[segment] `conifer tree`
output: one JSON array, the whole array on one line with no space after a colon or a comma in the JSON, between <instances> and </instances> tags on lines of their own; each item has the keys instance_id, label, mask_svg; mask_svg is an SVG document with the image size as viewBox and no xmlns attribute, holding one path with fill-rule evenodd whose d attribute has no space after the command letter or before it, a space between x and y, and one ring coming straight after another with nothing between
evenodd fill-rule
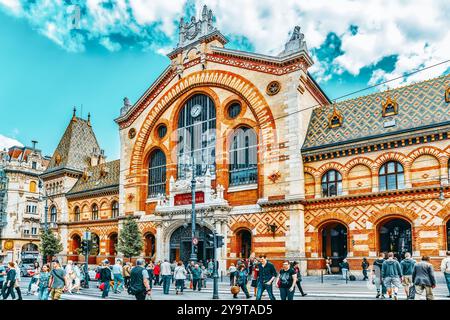
<instances>
[{"instance_id":1,"label":"conifer tree","mask_svg":"<svg viewBox=\"0 0 450 320\"><path fill-rule=\"evenodd\" d=\"M132 257L138 256L142 253L143 243L142 235L140 231L137 223L132 217L128 217L125 221L119 237L118 242L116 249L117 251L122 253L126 257L127 257L131 260Z\"/></svg>"},{"instance_id":2,"label":"conifer tree","mask_svg":"<svg viewBox=\"0 0 450 320\"><path fill-rule=\"evenodd\" d=\"M50 230L44 231L46 230L42 229L41 234L40 252L47 262L49 257L52 258L63 250L63 246L61 242L59 237L56 236L55 233Z\"/></svg>"}]
</instances>

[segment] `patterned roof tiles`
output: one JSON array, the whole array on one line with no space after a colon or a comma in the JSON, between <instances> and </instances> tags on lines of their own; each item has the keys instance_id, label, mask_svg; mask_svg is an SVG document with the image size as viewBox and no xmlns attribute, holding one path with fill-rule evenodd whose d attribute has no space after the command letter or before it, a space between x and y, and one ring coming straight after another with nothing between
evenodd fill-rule
<instances>
[{"instance_id":1,"label":"patterned roof tiles","mask_svg":"<svg viewBox=\"0 0 450 320\"><path fill-rule=\"evenodd\" d=\"M119 187L120 165L120 160L115 160L108 162L92 167L86 168L87 175L83 174L82 176L68 193L69 196L76 194L109 188Z\"/></svg>"},{"instance_id":2,"label":"patterned roof tiles","mask_svg":"<svg viewBox=\"0 0 450 320\"><path fill-rule=\"evenodd\" d=\"M48 167L45 173L56 171L62 169L69 169L77 171L83 171L90 163L90 158L94 150L100 153L100 147L89 121L76 117L71 120L52 157Z\"/></svg>"},{"instance_id":3,"label":"patterned roof tiles","mask_svg":"<svg viewBox=\"0 0 450 320\"><path fill-rule=\"evenodd\" d=\"M450 104L445 101L445 91L450 85L450 74L444 76L394 89L365 96L314 109L312 113L305 141L302 149L303 153L312 150L322 149L339 144L349 143L355 141L374 138L378 136L416 130L432 125L438 125L450 121ZM398 103L398 114L390 116L383 117L383 105L389 97ZM329 128L329 115L333 113L334 106L342 114L343 118L342 126L335 128ZM391 126L385 126L389 121Z\"/></svg>"}]
</instances>

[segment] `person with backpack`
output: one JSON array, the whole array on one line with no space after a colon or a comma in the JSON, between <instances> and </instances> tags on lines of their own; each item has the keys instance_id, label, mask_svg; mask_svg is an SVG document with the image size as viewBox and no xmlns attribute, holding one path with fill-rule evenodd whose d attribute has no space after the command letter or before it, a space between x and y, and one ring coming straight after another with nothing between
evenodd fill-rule
<instances>
[{"instance_id":1,"label":"person with backpack","mask_svg":"<svg viewBox=\"0 0 450 320\"><path fill-rule=\"evenodd\" d=\"M414 286L412 280L412 276L414 268L415 263L417 262L415 260L411 258L411 254L407 251L405 254L405 259L402 260L400 264L402 269L403 278L402 280L402 284L404 288L407 299L414 299Z\"/></svg>"},{"instance_id":2,"label":"person with backpack","mask_svg":"<svg viewBox=\"0 0 450 320\"><path fill-rule=\"evenodd\" d=\"M238 267L236 272L235 273L235 285L240 287L242 291L245 295L247 299L251 298L247 288L248 274L247 268L246 267L244 263L241 263ZM237 293L233 295L233 298L237 298Z\"/></svg>"},{"instance_id":3,"label":"person with backpack","mask_svg":"<svg viewBox=\"0 0 450 320\"><path fill-rule=\"evenodd\" d=\"M434 274L434 269L430 261L430 257L424 255L421 262L415 264L412 276L412 280L414 284L415 288L415 292L421 297L425 291L426 300L434 300L433 290L436 286L436 280Z\"/></svg>"},{"instance_id":4,"label":"person with backpack","mask_svg":"<svg viewBox=\"0 0 450 320\"><path fill-rule=\"evenodd\" d=\"M302 286L301 287L302 277L299 262L295 262L295 260L293 264L294 268L295 273L296 271L297 279L296 284L302 296L306 296L308 294L304 293Z\"/></svg>"},{"instance_id":5,"label":"person with backpack","mask_svg":"<svg viewBox=\"0 0 450 320\"><path fill-rule=\"evenodd\" d=\"M144 267L145 263L145 259L138 259L136 262L136 266L131 270L130 277L130 283L128 289L128 293L135 296L136 300L145 300L148 295L151 299L151 295L152 291L150 285L150 279L147 271Z\"/></svg>"},{"instance_id":6,"label":"person with backpack","mask_svg":"<svg viewBox=\"0 0 450 320\"><path fill-rule=\"evenodd\" d=\"M69 286L69 282L66 275L65 271L61 266L58 260L54 260L53 263L53 268L50 274L50 279L49 283L50 293L51 300L60 300L62 293L66 291Z\"/></svg>"},{"instance_id":7,"label":"person with backpack","mask_svg":"<svg viewBox=\"0 0 450 320\"><path fill-rule=\"evenodd\" d=\"M293 268L291 268L290 261L284 261L281 270L280 268L277 284L279 288L280 292L280 296L281 300L293 300L294 295L295 291L295 286L297 282L297 274Z\"/></svg>"},{"instance_id":8,"label":"person with backpack","mask_svg":"<svg viewBox=\"0 0 450 320\"><path fill-rule=\"evenodd\" d=\"M362 269L363 277L363 281L368 280L368 274L367 272L370 265L366 257L364 257L361 265Z\"/></svg>"},{"instance_id":9,"label":"person with backpack","mask_svg":"<svg viewBox=\"0 0 450 320\"><path fill-rule=\"evenodd\" d=\"M113 280L112 272L109 265L109 259L108 261L107 259L103 261L103 263L102 267L100 271L100 279L102 291L102 298L105 299L107 298L109 293L111 280Z\"/></svg>"},{"instance_id":10,"label":"person with backpack","mask_svg":"<svg viewBox=\"0 0 450 320\"><path fill-rule=\"evenodd\" d=\"M443 273L446 281L447 287L449 294L447 297L450 298L450 251L447 251L446 253L447 257L442 260L440 268L442 273Z\"/></svg>"},{"instance_id":11,"label":"person with backpack","mask_svg":"<svg viewBox=\"0 0 450 320\"><path fill-rule=\"evenodd\" d=\"M393 298L394 300L398 300L398 291L401 285L402 276L402 272L400 264L394 257L394 253L389 251L387 260L383 262L382 269L382 277L388 293L390 298L394 297Z\"/></svg>"},{"instance_id":12,"label":"person with backpack","mask_svg":"<svg viewBox=\"0 0 450 320\"><path fill-rule=\"evenodd\" d=\"M153 271L154 281L154 286L159 285L161 284L160 277L161 265L161 261L158 261L154 267Z\"/></svg>"},{"instance_id":13,"label":"person with backpack","mask_svg":"<svg viewBox=\"0 0 450 320\"><path fill-rule=\"evenodd\" d=\"M187 272L182 261L179 261L176 266L174 270L175 287L176 291L176 295L181 294L183 294L184 288L184 283L187 277Z\"/></svg>"},{"instance_id":14,"label":"person with backpack","mask_svg":"<svg viewBox=\"0 0 450 320\"><path fill-rule=\"evenodd\" d=\"M373 264L373 283L376 287L377 292L376 299L381 298L381 299L385 299L385 295L387 292L387 290L383 282L381 270L386 257L385 253L380 253L378 259L375 260Z\"/></svg>"}]
</instances>

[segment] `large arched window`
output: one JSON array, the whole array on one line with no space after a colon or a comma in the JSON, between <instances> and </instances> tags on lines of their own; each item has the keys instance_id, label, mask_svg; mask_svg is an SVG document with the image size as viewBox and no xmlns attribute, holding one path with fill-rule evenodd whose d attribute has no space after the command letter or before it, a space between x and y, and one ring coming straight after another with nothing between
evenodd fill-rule
<instances>
[{"instance_id":1,"label":"large arched window","mask_svg":"<svg viewBox=\"0 0 450 320\"><path fill-rule=\"evenodd\" d=\"M156 149L158 150L153 151L150 157L148 177L149 177L148 192L148 198L153 198L157 197L166 193L165 186L166 188L166 158L164 153L160 149Z\"/></svg>"},{"instance_id":2,"label":"large arched window","mask_svg":"<svg viewBox=\"0 0 450 320\"><path fill-rule=\"evenodd\" d=\"M119 205L117 201L113 201L112 206L112 218L117 218L119 215Z\"/></svg>"},{"instance_id":3,"label":"large arched window","mask_svg":"<svg viewBox=\"0 0 450 320\"><path fill-rule=\"evenodd\" d=\"M216 112L213 100L208 96L201 94L196 94L189 99L179 113L177 134L178 136L178 178L183 179L187 177L187 173L191 171L192 161L194 159L196 170L195 174L198 176L204 175L208 168L213 176L215 173L215 155L216 133Z\"/></svg>"},{"instance_id":4,"label":"large arched window","mask_svg":"<svg viewBox=\"0 0 450 320\"><path fill-rule=\"evenodd\" d=\"M402 189L404 188L404 170L402 165L398 162L390 161L381 166L379 173L379 191Z\"/></svg>"},{"instance_id":5,"label":"large arched window","mask_svg":"<svg viewBox=\"0 0 450 320\"><path fill-rule=\"evenodd\" d=\"M253 184L257 182L257 140L256 135L253 129L246 127L241 127L236 130L231 139L229 155L229 178L230 186Z\"/></svg>"},{"instance_id":6,"label":"large arched window","mask_svg":"<svg viewBox=\"0 0 450 320\"><path fill-rule=\"evenodd\" d=\"M322 180L322 196L324 197L328 197L340 195L342 194L342 177L340 173L338 171L334 170L330 170L323 175Z\"/></svg>"},{"instance_id":7,"label":"large arched window","mask_svg":"<svg viewBox=\"0 0 450 320\"><path fill-rule=\"evenodd\" d=\"M77 205L74 210L74 220L75 222L79 222L80 220L80 209Z\"/></svg>"},{"instance_id":8,"label":"large arched window","mask_svg":"<svg viewBox=\"0 0 450 320\"><path fill-rule=\"evenodd\" d=\"M57 222L57 210L56 206L52 206L50 210L50 222Z\"/></svg>"},{"instance_id":9,"label":"large arched window","mask_svg":"<svg viewBox=\"0 0 450 320\"><path fill-rule=\"evenodd\" d=\"M97 220L99 219L99 215L98 208L97 204L93 204L92 206L91 219L93 220Z\"/></svg>"}]
</instances>

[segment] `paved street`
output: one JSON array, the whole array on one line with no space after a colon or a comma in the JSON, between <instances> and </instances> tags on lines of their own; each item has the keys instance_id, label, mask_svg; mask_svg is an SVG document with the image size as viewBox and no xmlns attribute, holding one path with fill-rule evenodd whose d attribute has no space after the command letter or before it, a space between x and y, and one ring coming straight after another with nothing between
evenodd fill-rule
<instances>
[{"instance_id":1,"label":"paved street","mask_svg":"<svg viewBox=\"0 0 450 320\"><path fill-rule=\"evenodd\" d=\"M303 286L304 290L308 295L305 297L301 297L297 290L295 296L295 300L374 300L376 292L374 287L366 282L361 280L347 283L336 276L326 276L323 283L321 283L320 277L305 277L303 281ZM153 287L153 300L208 300L212 298L212 280L209 279L206 288L199 292L194 292L190 289L186 289L184 295L175 295L174 289L172 285L170 295L164 295L160 286ZM63 300L101 300L101 291L97 289L95 282L90 282L90 289L83 289L80 294L63 294ZM450 299L446 297L448 294L444 279L441 275L437 275L438 285L434 292L435 296L437 300ZM229 288L228 283L222 281L219 286L219 295L222 300L232 299ZM110 291L109 300L134 300L134 298L125 292L119 294L115 294ZM29 278L24 278L21 283L24 300L36 300L37 296L27 296L26 294ZM406 298L402 288L399 293L399 299L402 300ZM280 294L274 285L274 294L278 300ZM245 300L244 295L240 292L239 299ZM249 292L253 295L253 288L250 288ZM268 299L267 293L263 299ZM254 300L253 296L250 300Z\"/></svg>"}]
</instances>

